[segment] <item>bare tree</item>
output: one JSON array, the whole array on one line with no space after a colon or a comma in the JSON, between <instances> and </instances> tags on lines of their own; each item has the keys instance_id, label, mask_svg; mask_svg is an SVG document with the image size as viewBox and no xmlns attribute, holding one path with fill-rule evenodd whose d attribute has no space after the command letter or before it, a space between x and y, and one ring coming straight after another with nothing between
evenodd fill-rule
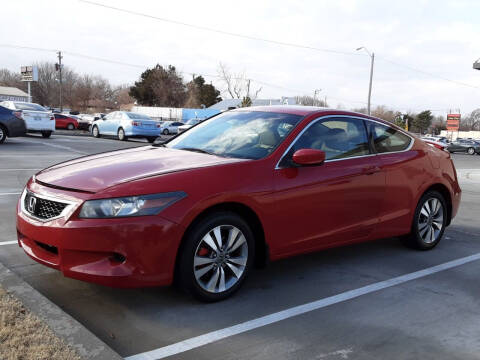
<instances>
[{"instance_id":1,"label":"bare tree","mask_svg":"<svg viewBox=\"0 0 480 360\"><path fill-rule=\"evenodd\" d=\"M251 101L256 100L263 87L259 87L257 90L252 90L251 85L251 80L247 78L245 72L241 72L236 74L231 72L227 65L219 62L218 70L218 74L220 79L226 88L222 91L227 94L233 99L245 99L249 98Z\"/></svg>"},{"instance_id":2,"label":"bare tree","mask_svg":"<svg viewBox=\"0 0 480 360\"><path fill-rule=\"evenodd\" d=\"M325 101L325 100L315 98L315 99L311 96L305 95L301 95L303 96L295 96L295 99L297 103L298 104L306 106L310 106L327 107L328 105Z\"/></svg>"},{"instance_id":3,"label":"bare tree","mask_svg":"<svg viewBox=\"0 0 480 360\"><path fill-rule=\"evenodd\" d=\"M0 69L0 86L13 87L20 88L18 89L26 90L26 85L25 83L21 81L21 75L18 73L13 72L7 69Z\"/></svg>"}]
</instances>

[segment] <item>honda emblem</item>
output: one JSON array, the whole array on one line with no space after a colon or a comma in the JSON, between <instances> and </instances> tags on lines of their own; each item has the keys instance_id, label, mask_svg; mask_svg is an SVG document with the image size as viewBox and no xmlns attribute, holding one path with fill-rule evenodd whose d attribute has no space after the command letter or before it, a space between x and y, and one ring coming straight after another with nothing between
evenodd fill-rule
<instances>
[{"instance_id":1,"label":"honda emblem","mask_svg":"<svg viewBox=\"0 0 480 360\"><path fill-rule=\"evenodd\" d=\"M35 212L36 204L36 198L32 196L29 199L27 209L30 213L34 213Z\"/></svg>"}]
</instances>

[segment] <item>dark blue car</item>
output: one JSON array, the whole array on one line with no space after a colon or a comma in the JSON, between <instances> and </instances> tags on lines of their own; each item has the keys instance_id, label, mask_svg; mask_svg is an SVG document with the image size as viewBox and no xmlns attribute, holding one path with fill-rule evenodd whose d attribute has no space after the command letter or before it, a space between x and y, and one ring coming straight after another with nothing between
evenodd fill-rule
<instances>
[{"instance_id":1,"label":"dark blue car","mask_svg":"<svg viewBox=\"0 0 480 360\"><path fill-rule=\"evenodd\" d=\"M4 142L7 137L16 137L25 135L26 131L26 126L24 121L21 115L21 112L13 111L12 110L2 106L0 106L0 144Z\"/></svg>"}]
</instances>

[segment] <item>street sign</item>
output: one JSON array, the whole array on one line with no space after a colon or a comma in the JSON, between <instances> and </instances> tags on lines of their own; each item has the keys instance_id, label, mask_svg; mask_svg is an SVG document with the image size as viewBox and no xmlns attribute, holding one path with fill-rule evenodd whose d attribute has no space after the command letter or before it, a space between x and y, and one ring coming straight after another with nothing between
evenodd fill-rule
<instances>
[{"instance_id":1,"label":"street sign","mask_svg":"<svg viewBox=\"0 0 480 360\"><path fill-rule=\"evenodd\" d=\"M36 66L22 66L21 69L21 81L38 81L38 67Z\"/></svg>"},{"instance_id":2,"label":"street sign","mask_svg":"<svg viewBox=\"0 0 480 360\"><path fill-rule=\"evenodd\" d=\"M461 114L448 114L447 117L447 123L446 128L447 126L447 131L457 131L459 130Z\"/></svg>"}]
</instances>

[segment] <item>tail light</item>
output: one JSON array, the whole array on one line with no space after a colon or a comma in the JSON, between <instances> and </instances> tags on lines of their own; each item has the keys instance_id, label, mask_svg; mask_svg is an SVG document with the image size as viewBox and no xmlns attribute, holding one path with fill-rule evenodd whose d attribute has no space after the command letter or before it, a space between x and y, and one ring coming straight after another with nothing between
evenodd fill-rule
<instances>
[{"instance_id":1,"label":"tail light","mask_svg":"<svg viewBox=\"0 0 480 360\"><path fill-rule=\"evenodd\" d=\"M50 115L50 120L55 120L55 119L54 115Z\"/></svg>"},{"instance_id":2,"label":"tail light","mask_svg":"<svg viewBox=\"0 0 480 360\"><path fill-rule=\"evenodd\" d=\"M22 112L18 111L16 111L12 113L14 114L13 115L19 119L22 119L23 120L22 116Z\"/></svg>"},{"instance_id":3,"label":"tail light","mask_svg":"<svg viewBox=\"0 0 480 360\"><path fill-rule=\"evenodd\" d=\"M141 123L137 121L133 121L130 123L134 126L140 126L141 124Z\"/></svg>"},{"instance_id":4,"label":"tail light","mask_svg":"<svg viewBox=\"0 0 480 360\"><path fill-rule=\"evenodd\" d=\"M441 144L435 142L425 141L427 144L433 147L437 148L441 150L445 150L447 146L445 146Z\"/></svg>"},{"instance_id":5,"label":"tail light","mask_svg":"<svg viewBox=\"0 0 480 360\"><path fill-rule=\"evenodd\" d=\"M156 124L157 129L158 128L161 128L161 124Z\"/></svg>"}]
</instances>

